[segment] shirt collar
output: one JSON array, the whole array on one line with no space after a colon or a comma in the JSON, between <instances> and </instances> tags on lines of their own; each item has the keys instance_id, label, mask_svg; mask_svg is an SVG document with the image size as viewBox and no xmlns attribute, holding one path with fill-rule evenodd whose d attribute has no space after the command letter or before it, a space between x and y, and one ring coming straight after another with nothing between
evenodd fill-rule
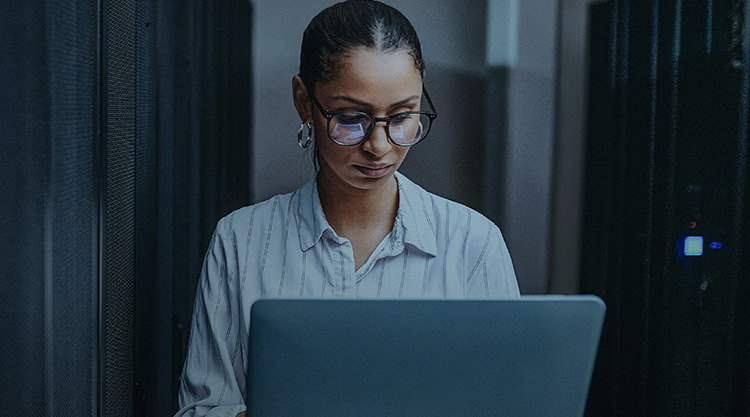
<instances>
[{"instance_id":1,"label":"shirt collar","mask_svg":"<svg viewBox=\"0 0 750 417\"><path fill-rule=\"evenodd\" d=\"M315 178L314 178L298 190L297 218L300 226L299 231L300 247L302 251L306 251L318 242L326 230L334 231L326 220L319 198L317 183Z\"/></svg>"},{"instance_id":2,"label":"shirt collar","mask_svg":"<svg viewBox=\"0 0 750 417\"><path fill-rule=\"evenodd\" d=\"M431 199L427 192L400 173L396 172L396 176L399 186L399 206L395 228L400 222L403 233L403 243L410 244L426 254L433 256L437 256L437 239L434 225L435 221L433 213L433 208L430 203ZM430 204L429 210L426 204Z\"/></svg>"},{"instance_id":3,"label":"shirt collar","mask_svg":"<svg viewBox=\"0 0 750 417\"><path fill-rule=\"evenodd\" d=\"M426 206L431 200L428 193L400 173L396 172L399 190L399 207L391 236L392 242L396 245L402 242L410 245L431 256L437 256L436 234L434 226L435 220L432 214L434 208ZM315 178L298 190L297 216L300 226L299 231L300 247L302 251L306 251L316 244L328 229L333 237L335 233L327 221L323 212L319 197L317 184Z\"/></svg>"}]
</instances>

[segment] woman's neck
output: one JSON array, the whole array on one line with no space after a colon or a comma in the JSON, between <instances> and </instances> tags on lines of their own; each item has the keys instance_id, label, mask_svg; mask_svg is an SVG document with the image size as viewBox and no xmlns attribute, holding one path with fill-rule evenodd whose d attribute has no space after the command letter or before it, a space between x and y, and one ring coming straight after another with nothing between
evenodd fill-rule
<instances>
[{"instance_id":1,"label":"woman's neck","mask_svg":"<svg viewBox=\"0 0 750 417\"><path fill-rule=\"evenodd\" d=\"M318 177L318 190L322 207L327 220L333 229L341 236L349 238L351 233L372 233L377 234L388 233L392 228L398 209L398 184L394 175L383 185L373 189L357 189L338 181Z\"/></svg>"}]
</instances>

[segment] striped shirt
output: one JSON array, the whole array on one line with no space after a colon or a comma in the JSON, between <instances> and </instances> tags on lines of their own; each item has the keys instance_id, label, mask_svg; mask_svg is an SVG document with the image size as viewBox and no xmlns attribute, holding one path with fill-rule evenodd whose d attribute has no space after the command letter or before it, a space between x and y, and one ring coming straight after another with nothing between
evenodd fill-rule
<instances>
[{"instance_id":1,"label":"striped shirt","mask_svg":"<svg viewBox=\"0 0 750 417\"><path fill-rule=\"evenodd\" d=\"M398 173L399 206L393 228L362 266L356 271L351 242L337 235L327 222L319 200L316 182L311 181L293 193L275 196L269 200L237 210L219 221L205 258L196 296L190 340L180 386L179 401L182 408L175 416L233 416L244 410L245 373L251 304L258 299L275 297L419 299L454 298L506 298L519 296L519 291L509 254L499 229L481 214L467 207L429 193Z\"/></svg>"}]
</instances>

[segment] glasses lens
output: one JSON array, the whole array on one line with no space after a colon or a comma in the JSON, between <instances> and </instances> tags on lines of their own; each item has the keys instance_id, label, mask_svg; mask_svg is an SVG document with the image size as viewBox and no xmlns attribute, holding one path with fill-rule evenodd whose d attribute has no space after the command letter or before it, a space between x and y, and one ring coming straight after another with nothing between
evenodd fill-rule
<instances>
[{"instance_id":1,"label":"glasses lens","mask_svg":"<svg viewBox=\"0 0 750 417\"><path fill-rule=\"evenodd\" d=\"M367 115L360 113L342 113L334 116L331 120L329 126L329 132L331 139L338 143L345 145L356 144L363 141L372 121Z\"/></svg>"},{"instance_id":2,"label":"glasses lens","mask_svg":"<svg viewBox=\"0 0 750 417\"><path fill-rule=\"evenodd\" d=\"M407 146L414 145L425 137L430 127L430 118L423 114L413 113L404 113L393 118L390 122L389 133L392 141L397 144Z\"/></svg>"}]
</instances>

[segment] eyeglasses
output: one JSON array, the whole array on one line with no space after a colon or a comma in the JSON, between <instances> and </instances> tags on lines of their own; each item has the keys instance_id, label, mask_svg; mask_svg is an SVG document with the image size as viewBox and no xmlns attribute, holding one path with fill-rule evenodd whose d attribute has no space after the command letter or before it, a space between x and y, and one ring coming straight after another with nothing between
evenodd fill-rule
<instances>
[{"instance_id":1,"label":"eyeglasses","mask_svg":"<svg viewBox=\"0 0 750 417\"><path fill-rule=\"evenodd\" d=\"M438 117L427 91L423 88L423 94L431 111L414 111L398 113L392 116L378 118L363 112L353 111L326 111L311 92L310 96L321 113L327 119L329 139L340 145L347 146L357 145L366 141L374 129L376 122L386 122L386 135L393 144L406 147L415 145L426 137L430 130L433 120Z\"/></svg>"}]
</instances>

